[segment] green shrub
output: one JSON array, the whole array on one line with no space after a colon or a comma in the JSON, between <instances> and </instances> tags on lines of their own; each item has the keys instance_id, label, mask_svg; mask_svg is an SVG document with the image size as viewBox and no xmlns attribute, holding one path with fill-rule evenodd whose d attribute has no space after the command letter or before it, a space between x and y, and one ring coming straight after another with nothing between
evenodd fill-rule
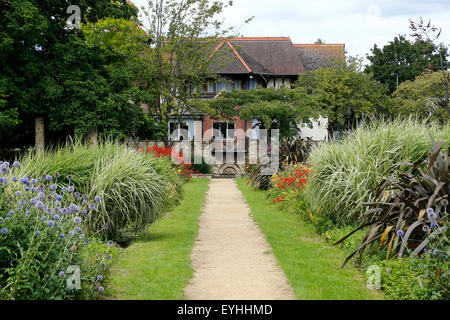
<instances>
[{"instance_id":1,"label":"green shrub","mask_svg":"<svg viewBox=\"0 0 450 320\"><path fill-rule=\"evenodd\" d=\"M381 270L381 286L386 298L393 300L446 300L450 299L450 289L449 260L438 255L434 255L430 250L425 257L419 258L411 258L379 263Z\"/></svg>"},{"instance_id":2,"label":"green shrub","mask_svg":"<svg viewBox=\"0 0 450 320\"><path fill-rule=\"evenodd\" d=\"M210 174L212 173L212 169L211 165L207 164L203 158L202 163L203 164L194 164L194 160L192 160L193 165L192 166L193 172L196 173L206 174Z\"/></svg>"},{"instance_id":3,"label":"green shrub","mask_svg":"<svg viewBox=\"0 0 450 320\"><path fill-rule=\"evenodd\" d=\"M389 168L397 162L406 161L414 163L424 159L430 151L429 140L429 132L438 140L450 140L450 123L444 126L434 123L409 119L405 120L397 119L392 121L376 121L368 124L364 124L355 130L347 133L341 141L324 144L314 147L310 159L313 169L313 174L305 194L309 199L311 206L310 210L316 212L320 211L321 215L334 224L359 224L371 221L372 216L363 202L372 202L375 198L375 189L384 178Z\"/></svg>"}]
</instances>

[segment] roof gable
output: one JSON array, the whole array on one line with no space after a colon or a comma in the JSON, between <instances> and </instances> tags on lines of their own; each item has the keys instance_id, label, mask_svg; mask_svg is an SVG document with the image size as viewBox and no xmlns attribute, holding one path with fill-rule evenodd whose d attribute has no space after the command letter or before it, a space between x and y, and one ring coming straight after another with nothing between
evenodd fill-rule
<instances>
[{"instance_id":1,"label":"roof gable","mask_svg":"<svg viewBox=\"0 0 450 320\"><path fill-rule=\"evenodd\" d=\"M220 57L219 61L212 63L210 67L211 72L215 73L224 74L243 74L252 72L247 64L242 58L232 45L228 40L223 40L215 49L210 58L216 55L220 51Z\"/></svg>"},{"instance_id":2,"label":"roof gable","mask_svg":"<svg viewBox=\"0 0 450 320\"><path fill-rule=\"evenodd\" d=\"M231 39L230 42L237 48L238 52L242 52L242 54L250 57L269 74L276 75L297 75L306 71L302 63L299 59L292 42L290 38L278 37L280 38L239 38Z\"/></svg>"},{"instance_id":3,"label":"roof gable","mask_svg":"<svg viewBox=\"0 0 450 320\"><path fill-rule=\"evenodd\" d=\"M230 50L233 54L228 56L231 60L227 65L222 68L216 66L212 68L215 73L231 74L236 73L253 73L269 75L297 75L306 71L296 51L290 38L284 37L266 37L262 38L235 38L227 40L223 40L221 44L217 47L213 54L225 48Z\"/></svg>"}]
</instances>

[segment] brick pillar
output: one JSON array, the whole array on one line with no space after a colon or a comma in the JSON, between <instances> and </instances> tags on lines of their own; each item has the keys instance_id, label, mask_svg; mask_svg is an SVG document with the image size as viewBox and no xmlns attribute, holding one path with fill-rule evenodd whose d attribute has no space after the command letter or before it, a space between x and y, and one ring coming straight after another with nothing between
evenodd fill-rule
<instances>
[{"instance_id":1,"label":"brick pillar","mask_svg":"<svg viewBox=\"0 0 450 320\"><path fill-rule=\"evenodd\" d=\"M45 147L45 133L44 118L35 118L35 148L37 152L43 152Z\"/></svg>"},{"instance_id":2,"label":"brick pillar","mask_svg":"<svg viewBox=\"0 0 450 320\"><path fill-rule=\"evenodd\" d=\"M98 144L98 135L96 131L91 131L88 135L89 146L92 147L96 147Z\"/></svg>"}]
</instances>

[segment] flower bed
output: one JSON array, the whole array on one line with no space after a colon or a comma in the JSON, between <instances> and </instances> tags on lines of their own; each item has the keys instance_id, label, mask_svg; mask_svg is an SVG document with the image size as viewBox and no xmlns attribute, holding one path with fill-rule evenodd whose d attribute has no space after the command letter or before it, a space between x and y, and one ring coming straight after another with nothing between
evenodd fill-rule
<instances>
[{"instance_id":1,"label":"flower bed","mask_svg":"<svg viewBox=\"0 0 450 320\"><path fill-rule=\"evenodd\" d=\"M198 170L194 170L193 165L191 164L185 164L182 152L174 152L173 148L168 146L164 147L160 147L155 145L156 146L144 148L138 148L138 150L146 154L153 154L157 158L164 158L171 159L176 171L183 178L188 182L189 182L192 177L194 173L198 174L201 172Z\"/></svg>"},{"instance_id":2,"label":"flower bed","mask_svg":"<svg viewBox=\"0 0 450 320\"><path fill-rule=\"evenodd\" d=\"M292 198L299 198L301 191L303 191L311 173L311 169L309 165L304 165L300 163L294 164L293 163L286 166L283 170L272 176L271 180L273 187L268 191L269 197L273 198L273 202L274 204L283 202Z\"/></svg>"},{"instance_id":3,"label":"flower bed","mask_svg":"<svg viewBox=\"0 0 450 320\"><path fill-rule=\"evenodd\" d=\"M78 143L68 144L63 147L43 153L29 153L24 156L18 169L17 175L22 177L31 176L39 176L61 172L60 184L67 187L69 182L67 176L73 176L72 183L78 192L93 197L99 194L103 199L94 215L88 218L86 223L91 233L98 233L101 237L120 241L125 240L152 222L178 200L181 196L183 181L173 167L168 158L157 158L151 154L144 154L117 142L106 141L94 148ZM6 190L6 195L10 196L16 190L12 187ZM5 197L0 196L0 205L6 205Z\"/></svg>"},{"instance_id":4,"label":"flower bed","mask_svg":"<svg viewBox=\"0 0 450 320\"><path fill-rule=\"evenodd\" d=\"M316 146L312 152L310 159L313 168L290 164L271 179L270 189L267 193L273 204L300 215L316 227L316 231L332 244L338 245L349 254L345 264L355 257L358 265L366 271L369 266L381 268L381 286L388 298L397 299L448 299L450 295L449 287L448 212L448 141L450 137L450 126L410 120L372 122L346 134L342 140ZM249 168L250 177L255 176L256 168ZM442 142L430 142L430 135ZM440 147L445 151L438 155Z\"/></svg>"},{"instance_id":5,"label":"flower bed","mask_svg":"<svg viewBox=\"0 0 450 320\"><path fill-rule=\"evenodd\" d=\"M79 193L71 183L72 178L68 176L69 186L58 184L61 177L59 173L39 177L15 176L20 165L17 161L10 169L9 163L0 163L0 192L14 188L14 194L8 198L8 205L0 209L0 299L48 299L91 298L104 291L102 284L104 276L108 270L114 250L111 243L101 244L94 234L89 234L85 222L88 216L95 214L97 205L103 200L98 195L93 199ZM11 179L7 178L10 173Z\"/></svg>"},{"instance_id":6,"label":"flower bed","mask_svg":"<svg viewBox=\"0 0 450 320\"><path fill-rule=\"evenodd\" d=\"M76 143L43 153L30 152L23 157L18 164L0 163L0 299L92 299L105 290L102 284L117 250L113 243L106 240L127 241L180 199L183 182L190 178L191 173L183 172L184 178L180 179L181 173L175 170L169 158L139 152L119 143L105 142L94 148ZM81 283L81 289L67 289L68 280L73 284ZM82 271L78 280L77 270Z\"/></svg>"},{"instance_id":7,"label":"flower bed","mask_svg":"<svg viewBox=\"0 0 450 320\"><path fill-rule=\"evenodd\" d=\"M313 210L320 206L323 221L330 225L364 224L369 222L373 219L374 215L364 203L373 202L376 196L375 189L386 177L388 170L395 164L401 162L417 163L425 159L430 151L430 134L436 139L441 141L450 139L450 123L443 126L432 122L413 120L402 120L398 119L393 121L376 121L363 125L355 130L347 133L343 136L342 140L316 146L311 153L310 162L314 169L314 174L310 180L311 192L306 193Z\"/></svg>"}]
</instances>

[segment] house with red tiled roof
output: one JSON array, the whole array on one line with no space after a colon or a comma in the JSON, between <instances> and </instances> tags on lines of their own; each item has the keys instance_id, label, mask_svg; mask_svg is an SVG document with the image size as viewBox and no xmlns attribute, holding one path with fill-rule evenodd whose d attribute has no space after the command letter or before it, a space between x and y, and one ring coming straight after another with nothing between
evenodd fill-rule
<instances>
[{"instance_id":1,"label":"house with red tiled roof","mask_svg":"<svg viewBox=\"0 0 450 320\"><path fill-rule=\"evenodd\" d=\"M259 38L236 38L222 41L215 50L218 51L225 48L229 57L228 62L224 67L211 66L211 71L221 77L237 80L242 84L242 89L250 89L258 87L278 87L285 85L289 86L295 81L299 74L307 71L302 62L290 38L286 37L263 37ZM215 90L222 89L220 85Z\"/></svg>"},{"instance_id":2,"label":"house with red tiled roof","mask_svg":"<svg viewBox=\"0 0 450 320\"><path fill-rule=\"evenodd\" d=\"M221 91L242 90L251 90L259 87L266 88L286 86L290 87L298 78L299 74L330 66L337 60L344 60L345 44L294 44L289 37L244 37L219 40L212 54L225 50L222 54L226 56L227 61L226 65L210 65L211 72L218 76L213 80L205 83L202 92L204 99L214 99ZM258 140L258 120L245 121L237 117L230 122L217 121L206 115L194 118L187 115L180 124L177 119L169 123L169 133L177 132L181 129L187 129L189 133L189 139L193 141L200 139L204 142L215 141L220 144L225 141L246 140L245 145L237 148L244 152L248 152L249 141ZM323 141L327 139L327 119L321 118L313 123L313 128L302 127L301 136ZM230 164L226 164L216 169L217 173L233 173L240 174L241 167ZM175 138L182 140L181 134L177 134Z\"/></svg>"}]
</instances>

